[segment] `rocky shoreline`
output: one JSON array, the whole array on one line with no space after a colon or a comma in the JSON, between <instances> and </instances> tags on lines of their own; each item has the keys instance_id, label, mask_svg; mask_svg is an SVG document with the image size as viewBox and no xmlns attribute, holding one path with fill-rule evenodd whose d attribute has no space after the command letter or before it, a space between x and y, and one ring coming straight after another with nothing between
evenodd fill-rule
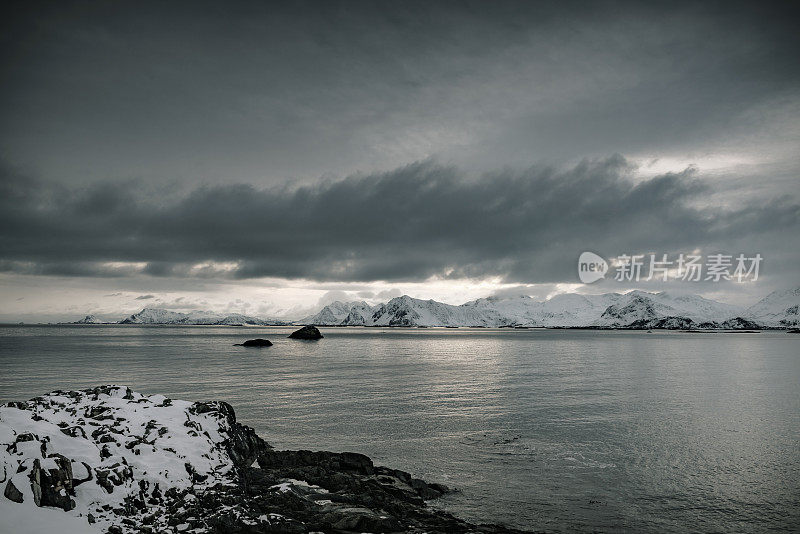
<instances>
[{"instance_id":1,"label":"rocky shoreline","mask_svg":"<svg viewBox=\"0 0 800 534\"><path fill-rule=\"evenodd\" d=\"M462 533L517 533L521 531L494 525L474 525L445 512L433 509L425 503L450 491L447 487L412 477L408 472L375 465L369 457L348 452L277 451L251 429L237 422L233 408L225 402L188 402L169 399L161 395L142 395L122 386L102 386L78 391L58 391L23 402L14 402L0 407L0 502L4 513L0 514L0 532L22 532L22 522L48 508L59 511L70 520L60 522L59 532L99 532L112 534L187 533L353 533L357 532ZM75 530L64 529L67 524L81 527Z\"/></svg>"}]
</instances>

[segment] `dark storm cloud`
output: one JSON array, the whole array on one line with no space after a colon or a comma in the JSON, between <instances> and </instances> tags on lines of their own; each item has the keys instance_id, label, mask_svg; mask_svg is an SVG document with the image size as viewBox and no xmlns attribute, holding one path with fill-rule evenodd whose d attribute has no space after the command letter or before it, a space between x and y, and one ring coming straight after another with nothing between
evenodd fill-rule
<instances>
[{"instance_id":1,"label":"dark storm cloud","mask_svg":"<svg viewBox=\"0 0 800 534\"><path fill-rule=\"evenodd\" d=\"M155 295L149 294L145 295L141 295L135 298L135 300L147 300L155 298Z\"/></svg>"},{"instance_id":2,"label":"dark storm cloud","mask_svg":"<svg viewBox=\"0 0 800 534\"><path fill-rule=\"evenodd\" d=\"M323 2L22 2L5 9L1 32L0 143L13 163L33 166L54 179L72 181L142 178L274 183L288 176L309 179L330 172L345 176L356 170L388 169L432 156L486 168L636 151L667 151L679 147L702 151L706 145L770 124L761 106L795 102L800 72L797 19L792 2Z\"/></svg>"},{"instance_id":3,"label":"dark storm cloud","mask_svg":"<svg viewBox=\"0 0 800 534\"><path fill-rule=\"evenodd\" d=\"M28 274L119 278L119 284L136 291L135 274L168 285L202 286L203 280L269 276L334 282L495 276L519 283L573 281L576 255L587 249L605 254L702 250L768 254L765 268L795 282L798 257L797 122L800 117L800 34L791 2L234 2L33 2L11 4L0 24L0 155L12 165L0 168L0 271ZM730 158L745 152L749 159L746 174L687 171L639 181L631 176L631 160L656 157L690 162L695 154ZM720 200L727 186L731 203Z\"/></svg>"},{"instance_id":4,"label":"dark storm cloud","mask_svg":"<svg viewBox=\"0 0 800 534\"><path fill-rule=\"evenodd\" d=\"M573 281L576 256L586 249L612 255L630 252L689 252L697 247L713 253L748 242L749 248L730 252L781 254L796 260L800 207L793 197L735 207L693 205L698 197L710 193L695 169L641 181L632 181L632 165L620 156L585 161L571 168L534 167L524 171L504 170L485 174L477 179L466 179L458 168L425 161L375 175L359 175L297 187L257 188L247 184L200 187L174 200L148 196L143 189L100 186L70 190L5 172L0 187L0 265L5 271L65 275L127 275L134 271L156 276L253 278L265 276L335 281L418 280L432 276L481 278L491 276L524 283Z\"/></svg>"}]
</instances>

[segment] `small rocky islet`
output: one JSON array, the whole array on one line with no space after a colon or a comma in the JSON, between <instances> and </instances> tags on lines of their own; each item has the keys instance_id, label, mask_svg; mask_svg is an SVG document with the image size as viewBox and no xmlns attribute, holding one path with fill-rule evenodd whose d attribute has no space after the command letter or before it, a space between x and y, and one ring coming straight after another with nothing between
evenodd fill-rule
<instances>
[{"instance_id":1,"label":"small rocky islet","mask_svg":"<svg viewBox=\"0 0 800 534\"><path fill-rule=\"evenodd\" d=\"M242 343L233 345L235 346L252 347L268 347L274 345L269 340L260 338L248 340Z\"/></svg>"},{"instance_id":2,"label":"small rocky islet","mask_svg":"<svg viewBox=\"0 0 800 534\"><path fill-rule=\"evenodd\" d=\"M293 332L288 336L290 339L311 340L316 340L321 339L324 337L321 333L315 326L311 325L307 325Z\"/></svg>"},{"instance_id":3,"label":"small rocky islet","mask_svg":"<svg viewBox=\"0 0 800 534\"><path fill-rule=\"evenodd\" d=\"M321 339L324 337L317 328L312 325L307 325L291 333L287 338L302 340L316 340ZM233 346L252 347L268 347L274 345L268 339L257 338L238 343Z\"/></svg>"},{"instance_id":4,"label":"small rocky islet","mask_svg":"<svg viewBox=\"0 0 800 534\"><path fill-rule=\"evenodd\" d=\"M446 486L418 479L403 471L375 465L366 455L347 452L277 451L251 429L237 422L233 407L224 402L190 402L170 399L162 395L143 395L123 386L110 385L77 391L58 391L23 402L12 402L0 407L0 499L5 510L14 510L15 522L21 517L35 518L44 507L64 514L64 521L80 522L88 531L113 534L191 533L212 534L404 532L413 533L517 533L521 531L494 525L475 525L425 504L451 491ZM0 531L15 531L8 514L0 514Z\"/></svg>"}]
</instances>

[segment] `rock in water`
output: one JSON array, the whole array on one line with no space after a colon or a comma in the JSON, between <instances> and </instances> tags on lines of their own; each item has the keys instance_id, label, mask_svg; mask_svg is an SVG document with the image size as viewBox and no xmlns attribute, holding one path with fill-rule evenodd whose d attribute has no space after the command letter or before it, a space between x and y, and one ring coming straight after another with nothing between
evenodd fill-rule
<instances>
[{"instance_id":1,"label":"rock in water","mask_svg":"<svg viewBox=\"0 0 800 534\"><path fill-rule=\"evenodd\" d=\"M243 343L239 344L235 344L235 346L254 347L265 347L272 346L272 343L266 339L258 338L256 339L248 340Z\"/></svg>"},{"instance_id":2,"label":"rock in water","mask_svg":"<svg viewBox=\"0 0 800 534\"><path fill-rule=\"evenodd\" d=\"M289 335L288 337L294 339L311 340L315 340L323 338L323 336L320 332L315 326L311 325L307 325Z\"/></svg>"}]
</instances>

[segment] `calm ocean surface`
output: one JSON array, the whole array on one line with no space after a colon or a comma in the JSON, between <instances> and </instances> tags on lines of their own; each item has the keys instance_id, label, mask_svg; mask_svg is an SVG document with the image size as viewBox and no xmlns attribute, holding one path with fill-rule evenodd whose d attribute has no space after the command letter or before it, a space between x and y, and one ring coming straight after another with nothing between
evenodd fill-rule
<instances>
[{"instance_id":1,"label":"calm ocean surface","mask_svg":"<svg viewBox=\"0 0 800 534\"><path fill-rule=\"evenodd\" d=\"M82 388L105 383L127 384L136 390L190 400L228 400L240 418L276 447L361 451L376 461L461 490L434 503L465 518L551 532L747 532L788 531L800 528L800 335L783 333L715 334L479 329L322 329L326 338L317 342L291 341L288 328L85 326L0 327L0 401L22 400L56 389ZM247 349L231 345L253 337L268 337L275 346L263 349Z\"/></svg>"}]
</instances>

